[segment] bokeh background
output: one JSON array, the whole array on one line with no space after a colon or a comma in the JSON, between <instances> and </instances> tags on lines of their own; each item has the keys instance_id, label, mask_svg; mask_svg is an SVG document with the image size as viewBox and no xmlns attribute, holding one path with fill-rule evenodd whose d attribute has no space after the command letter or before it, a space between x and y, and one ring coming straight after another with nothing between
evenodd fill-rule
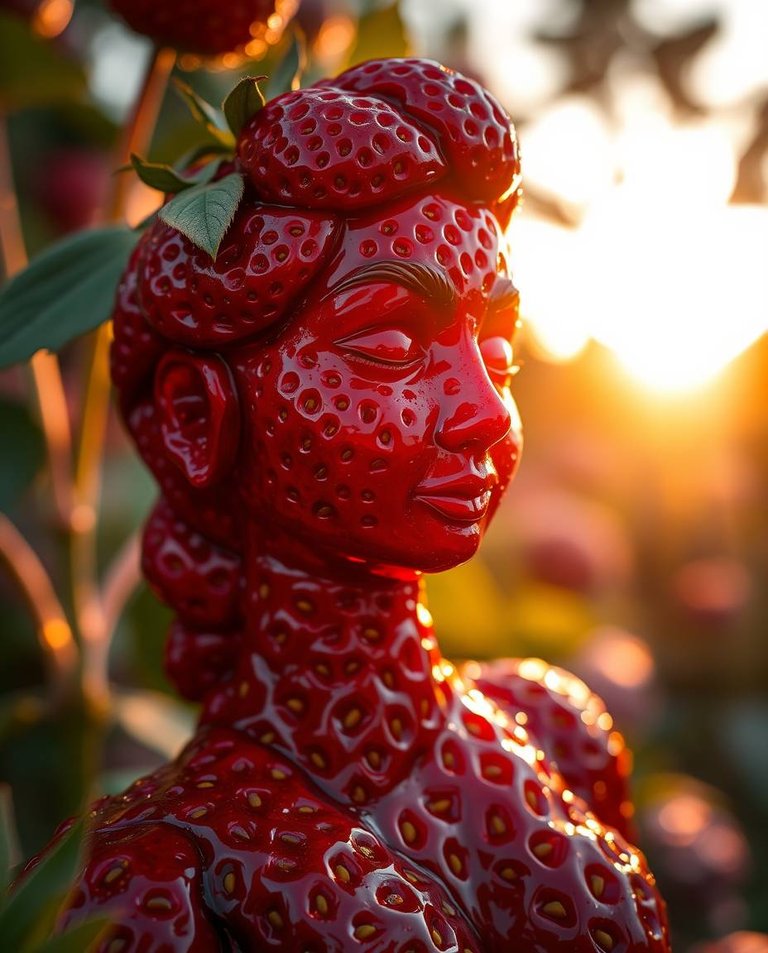
<instances>
[{"instance_id":1,"label":"bokeh background","mask_svg":"<svg viewBox=\"0 0 768 953\"><path fill-rule=\"evenodd\" d=\"M602 695L635 752L636 821L640 839L668 901L677 951L765 953L768 946L768 316L768 5L754 0L409 0L394 5L348 0L302 0L298 19L308 39L310 78L370 57L416 52L478 77L498 95L518 124L524 159L525 203L510 233L525 319L515 391L525 425L526 445L520 473L478 559L428 582L429 599L445 653L456 658L534 655L575 671ZM150 50L94 0L0 0L0 145L10 159L29 253L96 219L113 173L108 159ZM110 648L111 710L106 748L88 731L89 713L77 705L52 704L38 638L11 581L0 572L0 779L11 785L21 857L44 845L58 821L98 790L117 790L176 751L194 720L194 711L175 700L161 671L167 614L141 583L131 592ZM0 508L23 531L57 580L68 573L53 515L40 431L23 369L0 374ZM150 481L112 420L100 520L100 560L104 568L136 530L155 495ZM214 103L246 72L269 73L281 54L280 45L255 66L227 63L206 71L182 59L179 74ZM196 135L182 104L168 95L149 157L172 161ZM62 356L75 420L82 356L72 347ZM130 217L137 222L152 208L157 196L136 183L131 192Z\"/></svg>"}]
</instances>

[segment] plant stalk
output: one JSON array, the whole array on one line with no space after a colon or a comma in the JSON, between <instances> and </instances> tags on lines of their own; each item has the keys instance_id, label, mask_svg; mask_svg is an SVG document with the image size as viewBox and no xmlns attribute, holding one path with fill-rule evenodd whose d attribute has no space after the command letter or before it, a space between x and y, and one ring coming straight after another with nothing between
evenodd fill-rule
<instances>
[{"instance_id":1,"label":"plant stalk","mask_svg":"<svg viewBox=\"0 0 768 953\"><path fill-rule=\"evenodd\" d=\"M57 597L48 574L40 559L25 538L7 516L0 512L0 558L18 585L36 622L39 641L48 666L54 697L63 697L71 687L78 665L78 653L71 629L65 613Z\"/></svg>"},{"instance_id":2,"label":"plant stalk","mask_svg":"<svg viewBox=\"0 0 768 953\"><path fill-rule=\"evenodd\" d=\"M47 451L54 501L58 523L66 531L70 530L73 505L71 476L72 442L67 403L57 356L41 350L30 361L32 383ZM27 257L14 185L6 117L0 114L0 242L6 278L10 278L27 266Z\"/></svg>"},{"instance_id":3,"label":"plant stalk","mask_svg":"<svg viewBox=\"0 0 768 953\"><path fill-rule=\"evenodd\" d=\"M98 583L97 550L97 514L100 498L104 446L109 415L109 381L108 362L110 327L106 323L91 335L87 380L75 471L76 519L73 524L72 545L72 572L75 609L83 651L83 689L85 697L95 711L106 715L110 707L108 668L109 646L115 619L108 618ZM175 52L167 49L156 49L151 58L130 120L127 124L114 156L114 168L126 166L132 152L147 151L175 60ZM124 218L131 181L122 172L114 177L107 213L109 221L120 221Z\"/></svg>"}]
</instances>

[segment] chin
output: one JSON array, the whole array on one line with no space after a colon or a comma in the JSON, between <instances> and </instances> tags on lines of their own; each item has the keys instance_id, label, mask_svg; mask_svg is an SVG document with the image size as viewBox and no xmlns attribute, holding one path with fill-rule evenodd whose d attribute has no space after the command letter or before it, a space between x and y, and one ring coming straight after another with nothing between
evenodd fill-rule
<instances>
[{"instance_id":1,"label":"chin","mask_svg":"<svg viewBox=\"0 0 768 953\"><path fill-rule=\"evenodd\" d=\"M369 546L363 559L375 568L381 574L396 575L401 571L426 573L433 574L449 570L458 566L472 558L478 550L482 537L482 529L477 525L456 530L451 533L445 532L441 534L439 539L433 539L428 545L421 540L417 542L412 541L407 550L393 549L387 551L383 547L376 552Z\"/></svg>"}]
</instances>

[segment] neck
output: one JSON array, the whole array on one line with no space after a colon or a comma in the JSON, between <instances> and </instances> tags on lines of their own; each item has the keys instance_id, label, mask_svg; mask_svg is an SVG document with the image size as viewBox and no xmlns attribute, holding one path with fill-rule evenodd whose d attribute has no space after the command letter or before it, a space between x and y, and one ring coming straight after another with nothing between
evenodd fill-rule
<instances>
[{"instance_id":1,"label":"neck","mask_svg":"<svg viewBox=\"0 0 768 953\"><path fill-rule=\"evenodd\" d=\"M407 776L443 726L450 688L445 676L450 668L440 657L417 574L400 577L380 575L360 566L331 567L281 552L272 540L270 554L259 545L246 558L246 619L242 654L232 681L208 698L202 722L231 725L288 755L311 775L314 781L338 799L362 806L387 792Z\"/></svg>"}]
</instances>

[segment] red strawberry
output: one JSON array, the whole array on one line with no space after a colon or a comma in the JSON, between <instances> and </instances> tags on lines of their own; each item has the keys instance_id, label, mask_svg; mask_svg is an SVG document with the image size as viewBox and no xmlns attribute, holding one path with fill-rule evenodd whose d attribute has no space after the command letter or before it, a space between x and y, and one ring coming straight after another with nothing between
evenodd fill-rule
<instances>
[{"instance_id":1,"label":"red strawberry","mask_svg":"<svg viewBox=\"0 0 768 953\"><path fill-rule=\"evenodd\" d=\"M237 0L230 2L214 0L110 0L111 7L137 32L148 36L159 45L170 46L182 51L211 56L232 52L263 52L265 44L275 42L296 8L297 0Z\"/></svg>"},{"instance_id":2,"label":"red strawberry","mask_svg":"<svg viewBox=\"0 0 768 953\"><path fill-rule=\"evenodd\" d=\"M195 626L229 626L236 622L240 612L238 603L241 583L241 571L240 558L191 529L177 517L162 497L153 511L145 528L143 539L142 567L144 574L161 599L174 607L182 621Z\"/></svg>"},{"instance_id":3,"label":"red strawberry","mask_svg":"<svg viewBox=\"0 0 768 953\"><path fill-rule=\"evenodd\" d=\"M133 397L137 388L147 381L148 375L163 352L166 345L147 323L139 306L136 293L139 259L146 241L146 233L133 252L119 284L112 316L113 326L113 340L110 350L110 369L112 380L123 400Z\"/></svg>"},{"instance_id":4,"label":"red strawberry","mask_svg":"<svg viewBox=\"0 0 768 953\"><path fill-rule=\"evenodd\" d=\"M244 128L238 141L238 154L258 194L265 200L313 208L358 209L390 200L408 191L438 180L445 174L445 166L431 138L388 104L372 96L356 96L331 88L316 88L289 93L269 102Z\"/></svg>"},{"instance_id":5,"label":"red strawberry","mask_svg":"<svg viewBox=\"0 0 768 953\"><path fill-rule=\"evenodd\" d=\"M200 700L217 684L230 677L241 650L241 633L237 630L217 631L206 628L195 628L176 621L171 625L165 648L164 670L168 678L184 698L194 701Z\"/></svg>"},{"instance_id":6,"label":"red strawberry","mask_svg":"<svg viewBox=\"0 0 768 953\"><path fill-rule=\"evenodd\" d=\"M462 669L462 676L469 680L515 722L524 726L562 775L570 790L583 799L603 824L616 828L623 836L631 839L634 833L630 823L633 811L628 789L628 779L631 768L631 755L619 733L612 729L612 721L602 701L576 676L536 659L505 659L486 664L470 663Z\"/></svg>"},{"instance_id":7,"label":"red strawberry","mask_svg":"<svg viewBox=\"0 0 768 953\"><path fill-rule=\"evenodd\" d=\"M508 116L493 96L475 81L429 60L419 59L387 59L370 61L348 70L330 82L335 87L393 102L426 131L437 133L442 151L454 177L472 197L491 203L518 188L520 168L516 138Z\"/></svg>"},{"instance_id":8,"label":"red strawberry","mask_svg":"<svg viewBox=\"0 0 768 953\"><path fill-rule=\"evenodd\" d=\"M35 179L34 190L45 215L59 233L73 232L93 224L107 197L110 177L109 165L104 154L82 148L69 147L57 149L46 157L41 172Z\"/></svg>"},{"instance_id":9,"label":"red strawberry","mask_svg":"<svg viewBox=\"0 0 768 953\"><path fill-rule=\"evenodd\" d=\"M257 334L284 313L325 262L336 235L338 220L332 215L288 209L264 207L246 200L242 203L214 261L179 232L158 219L149 230L145 247L138 264L138 298L145 317L156 330L177 342L199 347L227 343Z\"/></svg>"}]
</instances>

